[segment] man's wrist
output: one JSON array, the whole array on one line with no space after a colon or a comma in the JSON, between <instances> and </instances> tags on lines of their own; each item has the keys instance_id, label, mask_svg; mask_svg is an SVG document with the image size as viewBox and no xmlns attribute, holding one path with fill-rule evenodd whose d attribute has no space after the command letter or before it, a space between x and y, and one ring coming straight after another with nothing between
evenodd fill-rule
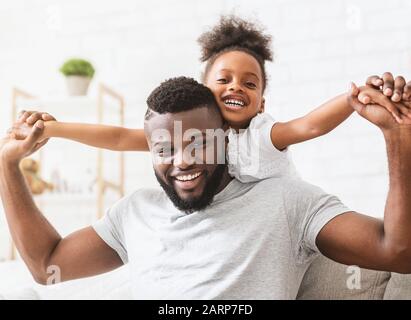
<instances>
[{"instance_id":1,"label":"man's wrist","mask_svg":"<svg viewBox=\"0 0 411 320\"><path fill-rule=\"evenodd\" d=\"M20 159L13 158L3 152L0 152L0 169L5 169L5 170L9 169L13 167L18 167L20 162Z\"/></svg>"},{"instance_id":2,"label":"man's wrist","mask_svg":"<svg viewBox=\"0 0 411 320\"><path fill-rule=\"evenodd\" d=\"M397 143L403 145L411 145L411 125L399 125L401 126L396 126L391 128L385 129L381 129L383 133L386 143Z\"/></svg>"}]
</instances>

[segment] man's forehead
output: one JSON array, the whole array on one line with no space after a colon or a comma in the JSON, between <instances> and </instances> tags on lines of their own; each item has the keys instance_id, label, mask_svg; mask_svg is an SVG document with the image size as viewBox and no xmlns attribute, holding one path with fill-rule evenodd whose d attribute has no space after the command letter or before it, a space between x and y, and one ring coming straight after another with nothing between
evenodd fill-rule
<instances>
[{"instance_id":1,"label":"man's forehead","mask_svg":"<svg viewBox=\"0 0 411 320\"><path fill-rule=\"evenodd\" d=\"M173 132L175 128L179 128L180 126L183 130L193 129L197 129L204 132L208 129L217 129L222 127L222 119L220 114L209 108L205 107L201 108L197 108L192 110L174 113L157 114L149 119L146 123L148 130L167 129Z\"/></svg>"}]
</instances>

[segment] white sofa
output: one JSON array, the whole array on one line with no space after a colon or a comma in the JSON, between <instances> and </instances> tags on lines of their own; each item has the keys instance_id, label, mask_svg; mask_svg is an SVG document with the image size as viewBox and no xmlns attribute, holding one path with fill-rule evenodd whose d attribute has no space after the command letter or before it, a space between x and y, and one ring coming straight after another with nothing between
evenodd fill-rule
<instances>
[{"instance_id":1,"label":"white sofa","mask_svg":"<svg viewBox=\"0 0 411 320\"><path fill-rule=\"evenodd\" d=\"M360 270L360 288L348 289L347 280L350 276L347 272L347 266L336 263L324 257L320 257L310 266L305 275L298 294L297 299L344 299L388 299L411 299L411 275L403 275L386 272L381 272L363 269ZM67 282L51 286L41 286L34 283L25 267L20 263L14 262L0 265L0 275L13 271L14 274L19 274L18 289L3 291L0 285L0 297L4 299L42 299L46 300L63 299L133 299L128 281L129 275L128 265L107 274L89 278Z\"/></svg>"}]
</instances>

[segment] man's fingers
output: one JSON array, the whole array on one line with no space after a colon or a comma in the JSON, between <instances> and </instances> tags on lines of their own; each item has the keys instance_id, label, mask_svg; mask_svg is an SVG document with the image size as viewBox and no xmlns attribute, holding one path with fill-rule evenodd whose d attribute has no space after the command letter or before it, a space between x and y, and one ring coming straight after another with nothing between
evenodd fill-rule
<instances>
[{"instance_id":1,"label":"man's fingers","mask_svg":"<svg viewBox=\"0 0 411 320\"><path fill-rule=\"evenodd\" d=\"M48 141L50 139L46 139L42 141L41 142L36 144L33 150L33 152L35 152L45 145Z\"/></svg>"},{"instance_id":2,"label":"man's fingers","mask_svg":"<svg viewBox=\"0 0 411 320\"><path fill-rule=\"evenodd\" d=\"M394 84L394 92L391 99L395 102L399 102L402 98L404 87L406 84L405 78L401 76L397 76L395 79Z\"/></svg>"},{"instance_id":3,"label":"man's fingers","mask_svg":"<svg viewBox=\"0 0 411 320\"><path fill-rule=\"evenodd\" d=\"M397 108L401 111L402 115L407 117L410 118L411 116L411 110L405 106L401 104L396 104Z\"/></svg>"},{"instance_id":4,"label":"man's fingers","mask_svg":"<svg viewBox=\"0 0 411 320\"><path fill-rule=\"evenodd\" d=\"M405 116L401 118L404 120L408 120L408 122L411 118L411 103L408 101L402 101L399 103L395 103L396 107L401 110L402 115L404 115Z\"/></svg>"},{"instance_id":5,"label":"man's fingers","mask_svg":"<svg viewBox=\"0 0 411 320\"><path fill-rule=\"evenodd\" d=\"M17 121L18 123L22 123L26 122L27 118L31 115L28 111L24 111L24 110L19 113Z\"/></svg>"},{"instance_id":6,"label":"man's fingers","mask_svg":"<svg viewBox=\"0 0 411 320\"><path fill-rule=\"evenodd\" d=\"M17 116L17 120L21 120L19 119L23 117L22 116L27 112L25 110L21 110L18 114Z\"/></svg>"},{"instance_id":7,"label":"man's fingers","mask_svg":"<svg viewBox=\"0 0 411 320\"><path fill-rule=\"evenodd\" d=\"M385 72L382 77L384 83L383 86L383 92L385 96L391 97L393 93L394 87L394 80L393 75L389 72Z\"/></svg>"},{"instance_id":8,"label":"man's fingers","mask_svg":"<svg viewBox=\"0 0 411 320\"><path fill-rule=\"evenodd\" d=\"M25 139L25 135L24 137L15 126L11 127L12 128L7 129L6 133L9 137L13 137L13 139L19 140L23 140Z\"/></svg>"},{"instance_id":9,"label":"man's fingers","mask_svg":"<svg viewBox=\"0 0 411 320\"><path fill-rule=\"evenodd\" d=\"M411 99L411 81L410 81L405 85L403 94L402 99L408 101Z\"/></svg>"},{"instance_id":10,"label":"man's fingers","mask_svg":"<svg viewBox=\"0 0 411 320\"><path fill-rule=\"evenodd\" d=\"M366 85L369 86L374 87L372 88L380 89L380 88L383 84L383 80L378 76L377 75L373 75L373 76L368 77L366 81Z\"/></svg>"},{"instance_id":11,"label":"man's fingers","mask_svg":"<svg viewBox=\"0 0 411 320\"><path fill-rule=\"evenodd\" d=\"M42 114L39 112L35 112L29 116L26 121L27 124L28 122L28 124L32 125L38 121L38 120L42 119Z\"/></svg>"},{"instance_id":12,"label":"man's fingers","mask_svg":"<svg viewBox=\"0 0 411 320\"><path fill-rule=\"evenodd\" d=\"M38 120L33 126L31 131L29 135L24 141L23 143L25 148L30 149L38 142L38 140L41 136L44 128L44 124L42 120Z\"/></svg>"}]
</instances>

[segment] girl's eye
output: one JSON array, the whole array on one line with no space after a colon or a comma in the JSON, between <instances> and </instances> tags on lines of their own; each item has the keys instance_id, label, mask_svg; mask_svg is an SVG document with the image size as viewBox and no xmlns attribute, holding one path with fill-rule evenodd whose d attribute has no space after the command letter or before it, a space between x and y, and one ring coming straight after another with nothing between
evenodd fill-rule
<instances>
[{"instance_id":1,"label":"girl's eye","mask_svg":"<svg viewBox=\"0 0 411 320\"><path fill-rule=\"evenodd\" d=\"M251 88L256 88L257 87L255 83L251 82L247 82L246 85Z\"/></svg>"}]
</instances>

